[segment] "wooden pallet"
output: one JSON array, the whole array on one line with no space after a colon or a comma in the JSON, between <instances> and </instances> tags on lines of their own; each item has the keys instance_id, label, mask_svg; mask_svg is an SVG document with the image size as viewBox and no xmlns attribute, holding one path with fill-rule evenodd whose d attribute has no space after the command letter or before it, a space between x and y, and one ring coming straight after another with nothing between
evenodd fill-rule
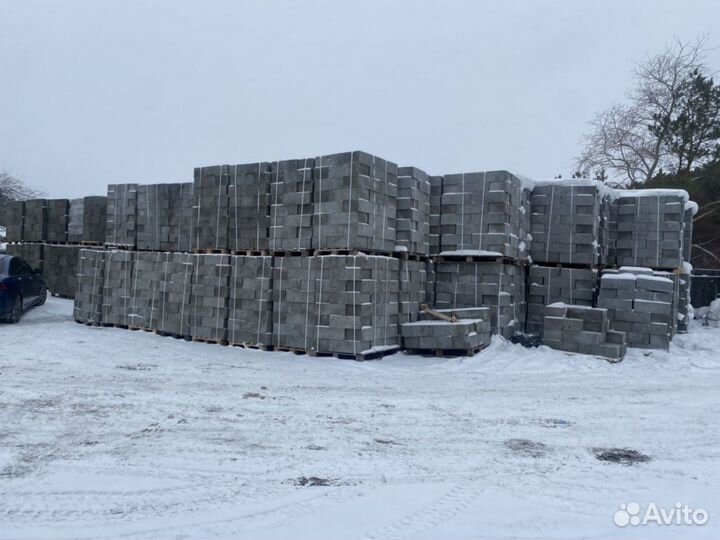
<instances>
[{"instance_id":1,"label":"wooden pallet","mask_svg":"<svg viewBox=\"0 0 720 540\"><path fill-rule=\"evenodd\" d=\"M176 339L180 339L188 341L191 339L188 336L159 330L154 330L153 332L157 335L165 337L172 337Z\"/></svg>"},{"instance_id":2,"label":"wooden pallet","mask_svg":"<svg viewBox=\"0 0 720 540\"><path fill-rule=\"evenodd\" d=\"M367 353L352 354L350 353L322 352L311 350L306 352L309 356L320 357L332 357L345 360L366 361L379 359L396 353L400 350L399 346L379 351L375 351Z\"/></svg>"},{"instance_id":3,"label":"wooden pallet","mask_svg":"<svg viewBox=\"0 0 720 540\"><path fill-rule=\"evenodd\" d=\"M270 256L271 252L268 250L230 250L230 254L237 256Z\"/></svg>"},{"instance_id":4,"label":"wooden pallet","mask_svg":"<svg viewBox=\"0 0 720 540\"><path fill-rule=\"evenodd\" d=\"M313 252L317 256L327 256L331 255L340 256L377 256L392 257L395 253L388 251L370 250L348 249L320 249Z\"/></svg>"},{"instance_id":5,"label":"wooden pallet","mask_svg":"<svg viewBox=\"0 0 720 540\"><path fill-rule=\"evenodd\" d=\"M209 338L205 338L193 337L192 340L193 342L211 344L226 346L228 345L228 341L226 340L218 340Z\"/></svg>"},{"instance_id":6,"label":"wooden pallet","mask_svg":"<svg viewBox=\"0 0 720 540\"><path fill-rule=\"evenodd\" d=\"M429 261L430 257L426 255L422 255L414 253L402 252L393 252L393 257L397 258L401 260L417 261L422 262Z\"/></svg>"},{"instance_id":7,"label":"wooden pallet","mask_svg":"<svg viewBox=\"0 0 720 540\"><path fill-rule=\"evenodd\" d=\"M227 249L195 249L194 251L193 249L193 254L230 254L231 252Z\"/></svg>"},{"instance_id":8,"label":"wooden pallet","mask_svg":"<svg viewBox=\"0 0 720 540\"><path fill-rule=\"evenodd\" d=\"M94 241L82 241L81 240L80 245L87 246L94 246L98 247L103 246L103 243Z\"/></svg>"},{"instance_id":9,"label":"wooden pallet","mask_svg":"<svg viewBox=\"0 0 720 540\"><path fill-rule=\"evenodd\" d=\"M315 253L315 251L311 249L307 249L303 250L272 250L271 253L273 256L286 257L292 257L313 256Z\"/></svg>"},{"instance_id":10,"label":"wooden pallet","mask_svg":"<svg viewBox=\"0 0 720 540\"><path fill-rule=\"evenodd\" d=\"M473 356L487 347L487 345L483 345L468 349L407 349L404 354L413 355L429 356L440 357Z\"/></svg>"},{"instance_id":11,"label":"wooden pallet","mask_svg":"<svg viewBox=\"0 0 720 540\"><path fill-rule=\"evenodd\" d=\"M562 269L583 270L596 270L600 271L606 268L602 265L583 264L569 263L546 263L533 263L533 266L537 267L554 268Z\"/></svg>"},{"instance_id":12,"label":"wooden pallet","mask_svg":"<svg viewBox=\"0 0 720 540\"><path fill-rule=\"evenodd\" d=\"M263 345L243 343L236 343L228 342L228 345L235 347L246 349L265 351L273 351L274 347L271 345Z\"/></svg>"},{"instance_id":13,"label":"wooden pallet","mask_svg":"<svg viewBox=\"0 0 720 540\"><path fill-rule=\"evenodd\" d=\"M518 266L524 266L528 264L526 259L515 259L510 257L500 256L487 256L465 255L435 255L430 258L437 263L464 262L504 264Z\"/></svg>"},{"instance_id":14,"label":"wooden pallet","mask_svg":"<svg viewBox=\"0 0 720 540\"><path fill-rule=\"evenodd\" d=\"M103 246L107 249L117 250L134 251L136 247L128 245L111 244L107 244L107 243Z\"/></svg>"}]
</instances>

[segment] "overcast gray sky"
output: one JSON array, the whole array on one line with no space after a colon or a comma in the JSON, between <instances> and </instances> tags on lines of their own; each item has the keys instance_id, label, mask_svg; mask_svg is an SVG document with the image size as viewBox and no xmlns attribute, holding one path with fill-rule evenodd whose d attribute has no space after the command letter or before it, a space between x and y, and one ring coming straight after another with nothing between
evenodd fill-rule
<instances>
[{"instance_id":1,"label":"overcast gray sky","mask_svg":"<svg viewBox=\"0 0 720 540\"><path fill-rule=\"evenodd\" d=\"M503 168L536 178L571 173L581 136L594 112L623 97L631 83L632 65L676 37L687 40L709 33L711 46L719 46L720 1L655 0L547 1L337 1L66 1L0 0L0 169L18 175L53 198L105 193L107 183L190 181L194 166L306 157L360 148L403 165L415 165L432 174ZM720 51L713 50L707 64L720 70Z\"/></svg>"}]
</instances>

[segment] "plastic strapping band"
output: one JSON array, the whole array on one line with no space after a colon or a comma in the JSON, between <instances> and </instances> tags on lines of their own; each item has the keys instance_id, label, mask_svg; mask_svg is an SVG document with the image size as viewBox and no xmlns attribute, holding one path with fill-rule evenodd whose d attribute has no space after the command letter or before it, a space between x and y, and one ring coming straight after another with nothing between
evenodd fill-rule
<instances>
[{"instance_id":1,"label":"plastic strapping band","mask_svg":"<svg viewBox=\"0 0 720 540\"><path fill-rule=\"evenodd\" d=\"M316 331L316 351L320 350L319 349L320 323L321 316L322 294L323 277L324 263L324 258L322 255L320 258L320 277L318 295L318 299L317 303L318 309Z\"/></svg>"},{"instance_id":2,"label":"plastic strapping band","mask_svg":"<svg viewBox=\"0 0 720 540\"><path fill-rule=\"evenodd\" d=\"M474 296L475 302L474 302L476 307L480 305L478 302L478 265L474 263Z\"/></svg>"},{"instance_id":3,"label":"plastic strapping band","mask_svg":"<svg viewBox=\"0 0 720 540\"><path fill-rule=\"evenodd\" d=\"M373 334L372 345L374 346L376 343L377 321L377 309L379 306L380 302L377 301L377 279L378 275L377 262L377 257L373 255L373 263L374 267L373 276L373 314L372 318Z\"/></svg>"},{"instance_id":4,"label":"plastic strapping band","mask_svg":"<svg viewBox=\"0 0 720 540\"><path fill-rule=\"evenodd\" d=\"M237 289L238 271L241 261L240 257L232 256L230 257L231 265L231 272L233 304L232 313L232 343L236 344L236 331L238 323L237 300Z\"/></svg>"},{"instance_id":5,"label":"plastic strapping band","mask_svg":"<svg viewBox=\"0 0 720 540\"><path fill-rule=\"evenodd\" d=\"M298 228L298 250L302 249L302 237L304 217L305 202L306 192L305 194L306 182L307 158L305 158L303 164L302 186L301 190L300 213L300 220Z\"/></svg>"},{"instance_id":6,"label":"plastic strapping band","mask_svg":"<svg viewBox=\"0 0 720 540\"><path fill-rule=\"evenodd\" d=\"M237 163L234 166L234 178L233 183L234 187L233 191L235 220L234 227L234 240L235 238L234 249L239 250L238 234L239 228L238 212L237 195L239 188L238 184L237 171Z\"/></svg>"},{"instance_id":7,"label":"plastic strapping band","mask_svg":"<svg viewBox=\"0 0 720 540\"><path fill-rule=\"evenodd\" d=\"M168 267L170 253L166 253L165 256L164 266L163 273L163 278L161 286L163 290L162 300L161 317L161 322L160 327L161 331L165 331L165 299L167 295Z\"/></svg>"},{"instance_id":8,"label":"plastic strapping band","mask_svg":"<svg viewBox=\"0 0 720 540\"><path fill-rule=\"evenodd\" d=\"M551 187L551 198L549 208L548 225L546 233L545 243L546 249L545 258L545 262L547 262L549 258L550 237L552 226L552 219L554 204L554 195L555 187L553 184Z\"/></svg>"},{"instance_id":9,"label":"plastic strapping band","mask_svg":"<svg viewBox=\"0 0 720 540\"><path fill-rule=\"evenodd\" d=\"M452 309L457 309L457 293L458 285L460 274L460 266L458 262L456 265L456 271L454 287L453 304Z\"/></svg>"},{"instance_id":10,"label":"plastic strapping band","mask_svg":"<svg viewBox=\"0 0 720 540\"><path fill-rule=\"evenodd\" d=\"M350 154L350 177L349 181L348 204L348 213L347 236L347 249L350 250L350 238L351 228L352 206L352 201L353 195L352 191L353 181L353 151Z\"/></svg>"},{"instance_id":11,"label":"plastic strapping band","mask_svg":"<svg viewBox=\"0 0 720 540\"><path fill-rule=\"evenodd\" d=\"M497 333L500 334L500 300L502 287L503 275L502 271L499 275L498 291L497 306Z\"/></svg>"},{"instance_id":12,"label":"plastic strapping band","mask_svg":"<svg viewBox=\"0 0 720 540\"><path fill-rule=\"evenodd\" d=\"M183 282L183 292L181 310L181 315L179 333L184 334L185 327L184 316L186 300L188 273L188 269L191 264L190 259L194 256L188 253L185 262L185 272Z\"/></svg>"},{"instance_id":13,"label":"plastic strapping band","mask_svg":"<svg viewBox=\"0 0 720 540\"><path fill-rule=\"evenodd\" d=\"M656 267L659 267L660 243L660 196L658 195L656 199L657 201L656 226Z\"/></svg>"},{"instance_id":14,"label":"plastic strapping band","mask_svg":"<svg viewBox=\"0 0 720 540\"><path fill-rule=\"evenodd\" d=\"M482 249L482 241L484 233L484 223L485 209L484 205L485 199L485 192L487 187L487 183L486 172L483 172L483 179L481 192L480 215L480 224L479 235L478 250L481 251Z\"/></svg>"},{"instance_id":15,"label":"plastic strapping band","mask_svg":"<svg viewBox=\"0 0 720 540\"><path fill-rule=\"evenodd\" d=\"M154 184L155 192L155 245L156 249L160 249L159 226L159 219L158 196L158 184Z\"/></svg>"},{"instance_id":16,"label":"plastic strapping band","mask_svg":"<svg viewBox=\"0 0 720 540\"><path fill-rule=\"evenodd\" d=\"M261 164L262 163L258 162L257 197L257 202L256 215L257 219L256 224L256 245L255 249L258 250L260 249L260 200L261 198L260 193L260 189L262 185L261 176L262 175L261 168ZM264 270L264 261L263 263L263 272Z\"/></svg>"},{"instance_id":17,"label":"plastic strapping band","mask_svg":"<svg viewBox=\"0 0 720 540\"><path fill-rule=\"evenodd\" d=\"M306 308L305 325L304 348L307 352L308 346L308 333L309 313L310 301L309 303L310 295L310 291L311 263L314 257L307 257L308 265L307 271L306 292Z\"/></svg>"},{"instance_id":18,"label":"plastic strapping band","mask_svg":"<svg viewBox=\"0 0 720 540\"><path fill-rule=\"evenodd\" d=\"M317 212L315 213L318 217L317 221L318 225L318 249L322 249L322 199L323 195L322 184L322 178L323 174L322 169L322 160L323 156L321 155L318 160L319 161L318 170L318 178L319 182L318 199Z\"/></svg>"},{"instance_id":19,"label":"plastic strapping band","mask_svg":"<svg viewBox=\"0 0 720 540\"><path fill-rule=\"evenodd\" d=\"M203 179L204 167L201 167L199 171L198 188L197 206L196 225L196 244L195 248L200 250L200 220L202 201L202 183ZM182 320L181 323L182 326Z\"/></svg>"},{"instance_id":20,"label":"plastic strapping band","mask_svg":"<svg viewBox=\"0 0 720 540\"><path fill-rule=\"evenodd\" d=\"M459 247L461 253L464 249L464 207L465 185L465 173L462 173L462 177L461 200L461 218L460 243Z\"/></svg>"},{"instance_id":21,"label":"plastic strapping band","mask_svg":"<svg viewBox=\"0 0 720 540\"><path fill-rule=\"evenodd\" d=\"M267 257L262 255L262 267L260 291L258 320L256 342L259 346L261 344L260 339L261 325L262 321L263 305L264 298L263 297L263 292L265 288L265 265Z\"/></svg>"},{"instance_id":22,"label":"plastic strapping band","mask_svg":"<svg viewBox=\"0 0 720 540\"><path fill-rule=\"evenodd\" d=\"M572 306L573 302L574 283L573 280L573 269L569 267L569 271L570 291L570 303Z\"/></svg>"},{"instance_id":23,"label":"plastic strapping band","mask_svg":"<svg viewBox=\"0 0 720 540\"><path fill-rule=\"evenodd\" d=\"M150 315L150 319L148 324L148 328L153 329L153 321L155 310L155 303L156 289L158 281L155 279L152 280L153 286L151 300ZM157 252L156 256L155 271L159 272L160 266L160 257L161 253Z\"/></svg>"},{"instance_id":24,"label":"plastic strapping band","mask_svg":"<svg viewBox=\"0 0 720 540\"><path fill-rule=\"evenodd\" d=\"M220 243L219 239L220 229L220 212L222 195L223 177L225 176L224 171L225 166L221 166L218 184L218 190L216 202L216 230L215 249L220 249Z\"/></svg>"},{"instance_id":25,"label":"plastic strapping band","mask_svg":"<svg viewBox=\"0 0 720 540\"><path fill-rule=\"evenodd\" d=\"M216 270L218 274L217 296L216 317L215 338L219 341L220 324L221 302L227 297L220 292L222 287L222 279L224 268L227 264L224 259L225 259L225 255L219 255L220 263L219 265L216 265Z\"/></svg>"},{"instance_id":26,"label":"plastic strapping band","mask_svg":"<svg viewBox=\"0 0 720 540\"><path fill-rule=\"evenodd\" d=\"M638 249L638 242L639 236L637 228L639 219L640 211L640 198L636 196L636 210L635 223L633 226L634 248L633 251L633 265L637 267ZM618 207L618 223L620 218L619 211Z\"/></svg>"},{"instance_id":27,"label":"plastic strapping band","mask_svg":"<svg viewBox=\"0 0 720 540\"><path fill-rule=\"evenodd\" d=\"M356 310L357 300L356 281L356 277L357 255L353 256L353 292L352 296L353 308L353 353L357 355L357 325Z\"/></svg>"},{"instance_id":28,"label":"plastic strapping band","mask_svg":"<svg viewBox=\"0 0 720 540\"><path fill-rule=\"evenodd\" d=\"M282 310L282 291L283 269L283 264L285 257L280 257L279 275L280 273L279 282L278 302L277 337L277 347L280 347L281 343L281 332Z\"/></svg>"},{"instance_id":29,"label":"plastic strapping band","mask_svg":"<svg viewBox=\"0 0 720 540\"><path fill-rule=\"evenodd\" d=\"M387 256L385 259L386 263L385 282L385 289L384 304L385 308L384 323L384 336L383 345L387 345L387 330L389 325L388 316L388 310L390 301L389 292L389 259Z\"/></svg>"},{"instance_id":30,"label":"plastic strapping band","mask_svg":"<svg viewBox=\"0 0 720 540\"><path fill-rule=\"evenodd\" d=\"M573 252L574 244L573 246L574 226L574 216L575 212L574 201L574 186L570 186L571 191L570 212L570 233L569 244L569 261L571 265L572 263Z\"/></svg>"},{"instance_id":31,"label":"plastic strapping band","mask_svg":"<svg viewBox=\"0 0 720 540\"><path fill-rule=\"evenodd\" d=\"M280 189L279 182L280 162L276 160L276 172L274 186L274 201L272 207L273 224L272 231L272 249L277 250L277 225L278 203L278 197ZM272 193L272 187L271 190Z\"/></svg>"},{"instance_id":32,"label":"plastic strapping band","mask_svg":"<svg viewBox=\"0 0 720 540\"><path fill-rule=\"evenodd\" d=\"M383 197L382 203L383 205L383 211L382 234L382 243L381 247L384 251L385 247L385 234L387 226L386 220L387 202L386 197ZM383 188L384 190L383 195L387 194L388 190L387 171L387 161L384 161L385 166L384 171L384 181Z\"/></svg>"}]
</instances>

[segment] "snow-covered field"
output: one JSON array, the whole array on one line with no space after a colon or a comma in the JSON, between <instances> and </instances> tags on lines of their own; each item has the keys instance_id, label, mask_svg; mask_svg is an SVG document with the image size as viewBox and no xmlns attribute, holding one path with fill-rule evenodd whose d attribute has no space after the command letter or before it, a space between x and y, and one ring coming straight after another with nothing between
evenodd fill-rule
<instances>
[{"instance_id":1,"label":"snow-covered field","mask_svg":"<svg viewBox=\"0 0 720 540\"><path fill-rule=\"evenodd\" d=\"M27 313L20 325L0 325L0 538L344 538L437 538L720 537L720 330L694 326L690 334L675 337L671 353L631 350L623 363L614 365L595 358L570 356L544 348L531 351L499 341L474 358L440 359L396 355L379 361L363 363L190 343L143 332L81 326L71 320L71 301L49 299L47 305ZM688 525L616 527L612 517L622 504L634 502L672 508L677 501L708 512L711 520L703 526ZM633 448L652 460L630 466L596 459L593 448ZM328 486L313 485L312 477L328 481Z\"/></svg>"}]
</instances>

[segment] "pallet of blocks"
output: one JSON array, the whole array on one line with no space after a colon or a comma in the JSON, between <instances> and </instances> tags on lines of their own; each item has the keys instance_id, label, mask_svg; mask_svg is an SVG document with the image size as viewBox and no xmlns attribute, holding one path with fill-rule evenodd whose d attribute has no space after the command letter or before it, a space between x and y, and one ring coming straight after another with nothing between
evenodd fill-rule
<instances>
[{"instance_id":1,"label":"pallet of blocks","mask_svg":"<svg viewBox=\"0 0 720 540\"><path fill-rule=\"evenodd\" d=\"M128 326L132 329L160 330L161 308L161 285L165 263L168 253L134 251L133 269L131 278L130 309L128 317Z\"/></svg>"},{"instance_id":2,"label":"pallet of blocks","mask_svg":"<svg viewBox=\"0 0 720 540\"><path fill-rule=\"evenodd\" d=\"M314 159L295 159L275 162L272 165L270 189L270 198L269 249L273 251L303 251L312 249L313 215L314 211L313 196L313 179Z\"/></svg>"},{"instance_id":3,"label":"pallet of blocks","mask_svg":"<svg viewBox=\"0 0 720 540\"><path fill-rule=\"evenodd\" d=\"M546 305L559 302L571 305L578 305L592 307L597 293L598 271L592 268L580 268L545 266L532 264L528 269L528 276L526 330L527 334L541 335Z\"/></svg>"},{"instance_id":4,"label":"pallet of blocks","mask_svg":"<svg viewBox=\"0 0 720 540\"><path fill-rule=\"evenodd\" d=\"M103 288L103 301L102 324L129 328L131 320L130 315L134 252L125 250L119 251L106 251L105 258Z\"/></svg>"},{"instance_id":5,"label":"pallet of blocks","mask_svg":"<svg viewBox=\"0 0 720 540\"><path fill-rule=\"evenodd\" d=\"M413 322L417 320L419 311L422 304L428 303L427 287L428 283L427 272L427 266L431 262L399 259L399 316L400 322Z\"/></svg>"},{"instance_id":6,"label":"pallet of blocks","mask_svg":"<svg viewBox=\"0 0 720 540\"><path fill-rule=\"evenodd\" d=\"M578 184L572 181L562 183L558 182L537 186L533 189L531 199L531 234L533 239L531 251L532 260L536 263L554 263L584 265L595 265L604 264L606 259L606 244L599 240L606 234L602 229L605 223L601 216L607 212L603 209L608 203L596 183Z\"/></svg>"},{"instance_id":7,"label":"pallet of blocks","mask_svg":"<svg viewBox=\"0 0 720 540\"><path fill-rule=\"evenodd\" d=\"M77 281L73 315L75 321L85 324L96 325L102 324L104 282L105 274L105 258L108 252L97 250L81 249L79 253L79 259L77 273Z\"/></svg>"},{"instance_id":8,"label":"pallet of blocks","mask_svg":"<svg viewBox=\"0 0 720 540\"><path fill-rule=\"evenodd\" d=\"M680 268L683 262L684 216L687 193L677 190L642 190L619 194L612 203L610 209L610 263L616 266L644 267L658 269L673 269Z\"/></svg>"},{"instance_id":9,"label":"pallet of blocks","mask_svg":"<svg viewBox=\"0 0 720 540\"><path fill-rule=\"evenodd\" d=\"M153 315L153 323L157 319L157 333L168 335L178 338L191 338L190 311L190 298L193 279L194 265L194 255L189 253L171 253L167 252L162 254L163 259L158 288L157 303L158 315Z\"/></svg>"},{"instance_id":10,"label":"pallet of blocks","mask_svg":"<svg viewBox=\"0 0 720 540\"><path fill-rule=\"evenodd\" d=\"M273 306L274 296L273 265L274 258L270 256L230 256L231 271L229 281L227 332L227 339L230 344L254 348L267 349L273 345ZM292 257L292 261L299 261L301 257Z\"/></svg>"},{"instance_id":11,"label":"pallet of blocks","mask_svg":"<svg viewBox=\"0 0 720 540\"><path fill-rule=\"evenodd\" d=\"M190 334L194 341L203 341L222 344L227 343L227 329L229 313L228 305L229 301L229 292L231 269L230 256L221 254L202 254L194 256L194 266L192 283L190 295Z\"/></svg>"},{"instance_id":12,"label":"pallet of blocks","mask_svg":"<svg viewBox=\"0 0 720 540\"><path fill-rule=\"evenodd\" d=\"M520 235L530 227L522 222L529 219L523 204L523 185L519 178L506 171L491 171L489 172L467 173L445 175L442 180L440 243L442 250L439 255L495 255L519 260L527 257L529 248L527 236L521 240Z\"/></svg>"},{"instance_id":13,"label":"pallet of blocks","mask_svg":"<svg viewBox=\"0 0 720 540\"><path fill-rule=\"evenodd\" d=\"M47 201L44 199L34 199L30 200L26 200L24 206L24 219L23 240L26 242L43 242L47 235Z\"/></svg>"},{"instance_id":14,"label":"pallet of blocks","mask_svg":"<svg viewBox=\"0 0 720 540\"><path fill-rule=\"evenodd\" d=\"M414 167L398 167L397 193L396 252L426 256L430 254L430 208L431 184L428 175L423 171Z\"/></svg>"},{"instance_id":15,"label":"pallet of blocks","mask_svg":"<svg viewBox=\"0 0 720 540\"><path fill-rule=\"evenodd\" d=\"M193 197L192 248L194 252L222 252L229 249L228 235L229 227L229 208L228 187L230 183L230 167L226 165L219 165L215 166L194 168Z\"/></svg>"},{"instance_id":16,"label":"pallet of blocks","mask_svg":"<svg viewBox=\"0 0 720 540\"><path fill-rule=\"evenodd\" d=\"M490 307L492 331L508 339L512 338L515 334L523 332L525 325L526 301L524 267L496 262L466 262L439 262L435 264L435 308L440 309L453 309L483 307Z\"/></svg>"},{"instance_id":17,"label":"pallet of blocks","mask_svg":"<svg viewBox=\"0 0 720 540\"><path fill-rule=\"evenodd\" d=\"M107 222L107 196L88 196L83 198L74 199L69 202L68 219L68 241L72 243L80 243L100 245L104 243L105 239Z\"/></svg>"},{"instance_id":18,"label":"pallet of blocks","mask_svg":"<svg viewBox=\"0 0 720 540\"><path fill-rule=\"evenodd\" d=\"M398 280L399 260L391 257L358 255L348 256L276 257L273 278L273 343L276 348L298 350L314 354L326 354L361 360L382 356L398 349L399 285Z\"/></svg>"},{"instance_id":19,"label":"pallet of blocks","mask_svg":"<svg viewBox=\"0 0 720 540\"><path fill-rule=\"evenodd\" d=\"M44 268L43 272L48 290L55 296L67 298L74 298L76 293L77 285L77 272L81 246L71 245L44 244Z\"/></svg>"},{"instance_id":20,"label":"pallet of blocks","mask_svg":"<svg viewBox=\"0 0 720 540\"><path fill-rule=\"evenodd\" d=\"M139 184L133 183L127 184L108 184L107 198L106 217L105 242L108 246L129 249L134 249L136 244L137 189Z\"/></svg>"},{"instance_id":21,"label":"pallet of blocks","mask_svg":"<svg viewBox=\"0 0 720 540\"><path fill-rule=\"evenodd\" d=\"M272 167L270 163L264 162L232 165L229 172L230 178L228 190L228 244L231 252L238 254L264 255L269 248L271 217L270 195L271 187Z\"/></svg>"},{"instance_id":22,"label":"pallet of blocks","mask_svg":"<svg viewBox=\"0 0 720 540\"><path fill-rule=\"evenodd\" d=\"M441 222L442 202L443 176L429 176L430 185L429 232L429 253L432 255L437 255L442 251L441 240Z\"/></svg>"},{"instance_id":23,"label":"pallet of blocks","mask_svg":"<svg viewBox=\"0 0 720 540\"><path fill-rule=\"evenodd\" d=\"M657 272L647 268L635 267L621 267L619 271L607 270L602 272L597 306L608 310L611 328L626 333L628 347L667 349L674 333L678 312L676 298L676 284L669 273Z\"/></svg>"},{"instance_id":24,"label":"pallet of blocks","mask_svg":"<svg viewBox=\"0 0 720 540\"><path fill-rule=\"evenodd\" d=\"M171 184L151 184L138 186L137 231L137 250L166 251L190 251L190 246L193 212L192 183L173 183Z\"/></svg>"},{"instance_id":25,"label":"pallet of blocks","mask_svg":"<svg viewBox=\"0 0 720 540\"><path fill-rule=\"evenodd\" d=\"M46 217L47 221L46 230L46 236L45 240L50 243L64 243L68 241L69 199L51 199L46 201Z\"/></svg>"},{"instance_id":26,"label":"pallet of blocks","mask_svg":"<svg viewBox=\"0 0 720 540\"><path fill-rule=\"evenodd\" d=\"M560 303L555 303L547 306L543 323L543 344L555 349L570 352L600 356L615 361L621 360L625 355L627 347L625 332L612 330L607 309L584 306L573 306Z\"/></svg>"},{"instance_id":27,"label":"pallet of blocks","mask_svg":"<svg viewBox=\"0 0 720 540\"><path fill-rule=\"evenodd\" d=\"M314 179L313 248L321 252L336 252L340 254L357 251L388 254L393 252L396 242L397 180L397 165L364 152L356 151L315 157Z\"/></svg>"},{"instance_id":28,"label":"pallet of blocks","mask_svg":"<svg viewBox=\"0 0 720 540\"><path fill-rule=\"evenodd\" d=\"M5 201L0 206L0 226L5 227L6 231L5 241L9 243L12 242L21 242L23 239L23 230L25 206L25 201Z\"/></svg>"}]
</instances>

